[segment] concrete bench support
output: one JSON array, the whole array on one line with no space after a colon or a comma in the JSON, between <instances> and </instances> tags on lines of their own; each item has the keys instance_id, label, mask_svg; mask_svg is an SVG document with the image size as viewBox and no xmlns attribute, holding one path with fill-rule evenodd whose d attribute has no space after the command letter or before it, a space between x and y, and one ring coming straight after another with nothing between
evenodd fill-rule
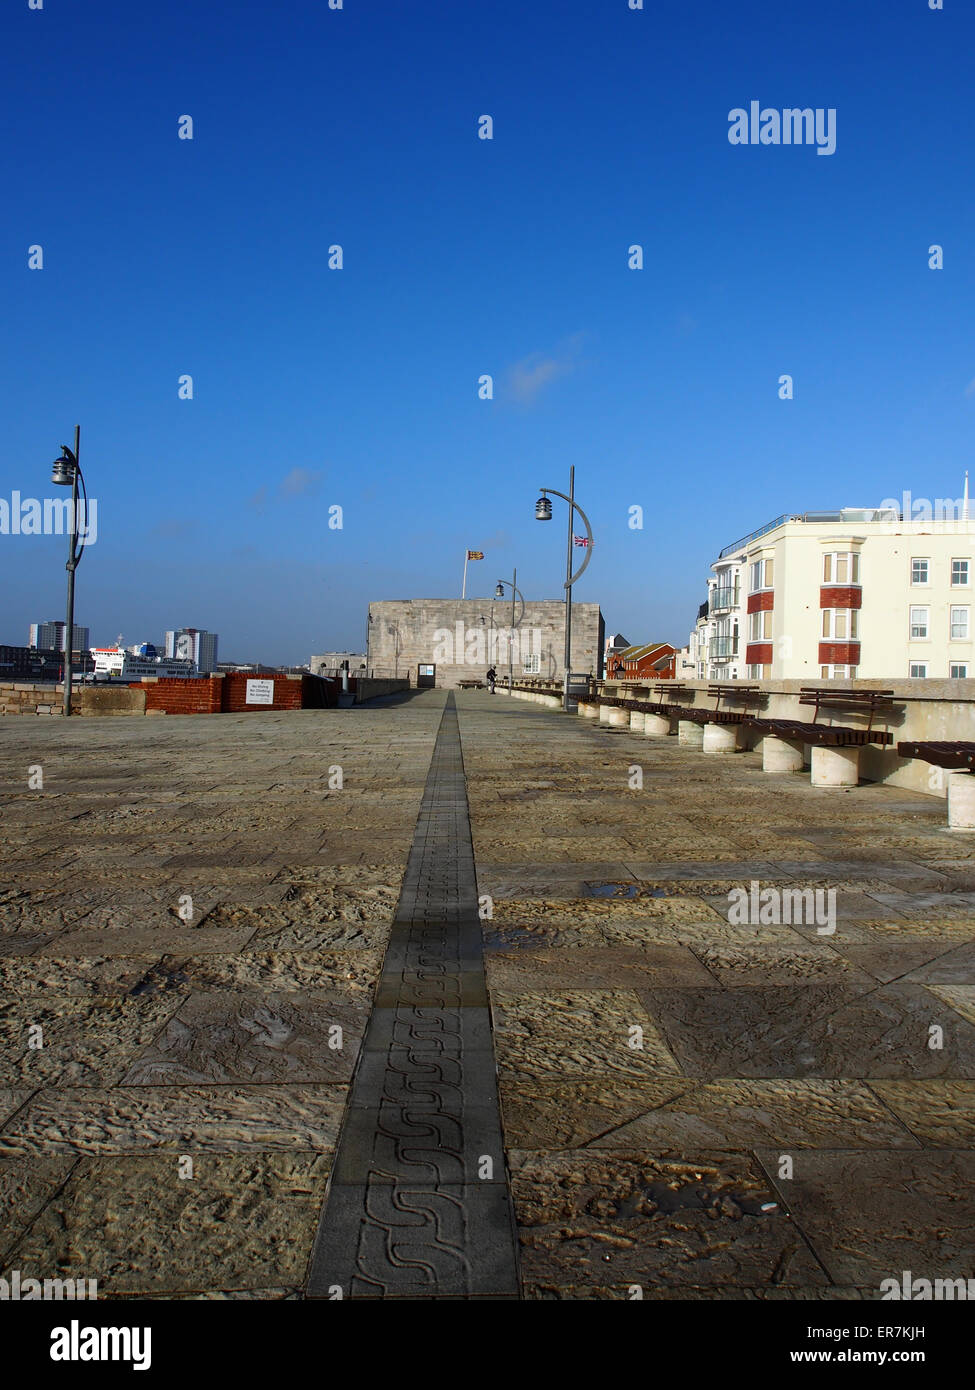
<instances>
[{"instance_id":1,"label":"concrete bench support","mask_svg":"<svg viewBox=\"0 0 975 1390\"><path fill-rule=\"evenodd\" d=\"M669 716L647 713L645 717L644 732L647 737L664 737L670 734L670 720Z\"/></svg>"},{"instance_id":2,"label":"concrete bench support","mask_svg":"<svg viewBox=\"0 0 975 1390\"><path fill-rule=\"evenodd\" d=\"M599 710L599 706L590 702L579 701L577 707L578 716L586 718L598 718Z\"/></svg>"},{"instance_id":3,"label":"concrete bench support","mask_svg":"<svg viewBox=\"0 0 975 1390\"><path fill-rule=\"evenodd\" d=\"M714 753L732 753L737 750L739 737L739 726L714 723L709 723L704 726L702 746L703 751Z\"/></svg>"},{"instance_id":4,"label":"concrete bench support","mask_svg":"<svg viewBox=\"0 0 975 1390\"><path fill-rule=\"evenodd\" d=\"M609 726L617 728L627 728L630 724L630 711L624 708L616 707L610 707L609 716Z\"/></svg>"},{"instance_id":5,"label":"concrete bench support","mask_svg":"<svg viewBox=\"0 0 975 1390\"><path fill-rule=\"evenodd\" d=\"M811 785L821 787L856 787L859 780L859 767L860 747L834 747L819 745L813 745L811 753Z\"/></svg>"},{"instance_id":6,"label":"concrete bench support","mask_svg":"<svg viewBox=\"0 0 975 1390\"><path fill-rule=\"evenodd\" d=\"M975 773L959 770L947 772L948 826L950 830L967 831L975 831Z\"/></svg>"},{"instance_id":7,"label":"concrete bench support","mask_svg":"<svg viewBox=\"0 0 975 1390\"><path fill-rule=\"evenodd\" d=\"M699 749L703 748L704 732L703 726L692 720L678 720L678 742L681 746Z\"/></svg>"},{"instance_id":8,"label":"concrete bench support","mask_svg":"<svg viewBox=\"0 0 975 1390\"><path fill-rule=\"evenodd\" d=\"M599 723L607 725L610 723L610 715L614 707L604 704L599 704Z\"/></svg>"},{"instance_id":9,"label":"concrete bench support","mask_svg":"<svg viewBox=\"0 0 975 1390\"><path fill-rule=\"evenodd\" d=\"M792 742L779 737L767 736L762 739L762 771L769 773L800 773L804 767L803 745L797 742Z\"/></svg>"},{"instance_id":10,"label":"concrete bench support","mask_svg":"<svg viewBox=\"0 0 975 1390\"><path fill-rule=\"evenodd\" d=\"M636 711L630 711L629 726L632 731L642 733L645 731L645 720L646 716L644 712Z\"/></svg>"}]
</instances>

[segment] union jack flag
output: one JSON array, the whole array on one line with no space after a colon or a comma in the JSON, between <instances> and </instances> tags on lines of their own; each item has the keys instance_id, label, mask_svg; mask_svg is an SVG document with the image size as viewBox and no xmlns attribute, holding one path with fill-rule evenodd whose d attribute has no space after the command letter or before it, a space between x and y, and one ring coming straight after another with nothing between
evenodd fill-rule
<instances>
[{"instance_id":1,"label":"union jack flag","mask_svg":"<svg viewBox=\"0 0 975 1390\"><path fill-rule=\"evenodd\" d=\"M573 535L574 545L585 547L590 546L591 542L589 537L581 537Z\"/></svg>"}]
</instances>

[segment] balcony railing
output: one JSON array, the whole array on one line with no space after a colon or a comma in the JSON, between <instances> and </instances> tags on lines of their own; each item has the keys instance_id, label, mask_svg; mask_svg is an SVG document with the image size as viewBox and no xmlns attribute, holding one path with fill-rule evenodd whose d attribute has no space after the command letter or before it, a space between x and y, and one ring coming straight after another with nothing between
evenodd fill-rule
<instances>
[{"instance_id":1,"label":"balcony railing","mask_svg":"<svg viewBox=\"0 0 975 1390\"><path fill-rule=\"evenodd\" d=\"M712 612L734 608L739 605L739 588L732 586L714 588L710 602L710 608Z\"/></svg>"},{"instance_id":2,"label":"balcony railing","mask_svg":"<svg viewBox=\"0 0 975 1390\"><path fill-rule=\"evenodd\" d=\"M747 545L751 541L783 525L791 519L789 514L783 514L764 526L739 539L734 543L723 548L719 554L719 560L724 558Z\"/></svg>"},{"instance_id":3,"label":"balcony railing","mask_svg":"<svg viewBox=\"0 0 975 1390\"><path fill-rule=\"evenodd\" d=\"M709 645L709 656L711 660L721 660L730 659L738 654L738 638L734 636L719 636L711 639Z\"/></svg>"}]
</instances>

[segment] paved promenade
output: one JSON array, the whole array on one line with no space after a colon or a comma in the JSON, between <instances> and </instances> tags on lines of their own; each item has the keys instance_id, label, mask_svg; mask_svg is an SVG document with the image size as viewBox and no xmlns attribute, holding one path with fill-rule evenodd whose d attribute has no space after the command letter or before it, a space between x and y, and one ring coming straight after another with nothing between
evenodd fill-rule
<instances>
[{"instance_id":1,"label":"paved promenade","mask_svg":"<svg viewBox=\"0 0 975 1390\"><path fill-rule=\"evenodd\" d=\"M879 786L814 791L806 778L762 774L757 753L715 757L486 694L432 692L359 709L185 718L0 721L0 1275L97 1278L100 1296L210 1297L380 1297L671 1298L877 1298L882 1278L975 1275L975 837L946 832L944 800ZM772 888L835 890L836 934L808 922L728 922L728 892ZM351 1268L352 1236L370 1226L386 1230ZM448 1143L443 1097L449 1084L461 1116ZM423 1226L433 1220L444 1258L428 1259ZM451 1053L450 1008L465 1036ZM435 970L443 993L423 994Z\"/></svg>"}]
</instances>

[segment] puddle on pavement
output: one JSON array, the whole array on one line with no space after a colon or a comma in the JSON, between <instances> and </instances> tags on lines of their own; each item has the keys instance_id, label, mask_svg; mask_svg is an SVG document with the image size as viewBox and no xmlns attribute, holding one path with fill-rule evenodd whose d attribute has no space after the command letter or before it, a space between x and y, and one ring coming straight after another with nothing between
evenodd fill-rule
<instances>
[{"instance_id":1,"label":"puddle on pavement","mask_svg":"<svg viewBox=\"0 0 975 1390\"><path fill-rule=\"evenodd\" d=\"M552 946L553 939L550 933L529 928L512 926L499 929L484 928L482 935L483 949L487 952L504 952L547 948Z\"/></svg>"},{"instance_id":2,"label":"puddle on pavement","mask_svg":"<svg viewBox=\"0 0 975 1390\"><path fill-rule=\"evenodd\" d=\"M178 988L187 982L188 977L179 964L167 966L160 963L150 969L129 992L129 997L136 997L146 994L151 995Z\"/></svg>"},{"instance_id":3,"label":"puddle on pavement","mask_svg":"<svg viewBox=\"0 0 975 1390\"><path fill-rule=\"evenodd\" d=\"M649 889L639 883L622 881L618 882L583 882L584 897L633 899L639 897L651 897L660 898L668 896L664 889L658 888Z\"/></svg>"}]
</instances>

